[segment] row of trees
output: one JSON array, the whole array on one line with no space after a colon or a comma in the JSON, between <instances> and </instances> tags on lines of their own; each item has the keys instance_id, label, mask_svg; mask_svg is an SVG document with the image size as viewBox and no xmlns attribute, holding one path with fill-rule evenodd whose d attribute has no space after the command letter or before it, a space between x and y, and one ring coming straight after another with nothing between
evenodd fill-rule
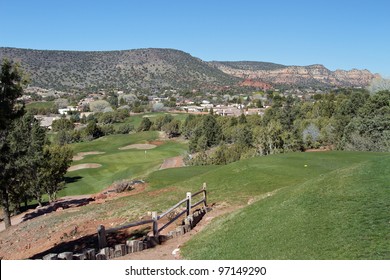
<instances>
[{"instance_id":1,"label":"row of trees","mask_svg":"<svg viewBox=\"0 0 390 280\"><path fill-rule=\"evenodd\" d=\"M366 90L350 89L332 93L324 94L316 98L316 102L305 102L290 96L273 100L273 106L265 111L263 116L253 115L227 118L212 115L188 116L181 128L181 132L185 138L189 139L189 152L196 155L188 158L188 164L223 164L252 156L304 150L324 146L334 149L345 150L374 151L390 151L390 91L380 91L370 95Z\"/></svg>"},{"instance_id":2,"label":"row of trees","mask_svg":"<svg viewBox=\"0 0 390 280\"><path fill-rule=\"evenodd\" d=\"M137 130L138 132L143 131L155 130L158 131L164 131L167 135L170 138L179 136L181 133L181 122L178 120L173 118L173 116L169 114L168 114L161 116L157 117L155 121L153 123L149 118L145 117L143 118Z\"/></svg>"},{"instance_id":3,"label":"row of trees","mask_svg":"<svg viewBox=\"0 0 390 280\"><path fill-rule=\"evenodd\" d=\"M189 115L182 123L168 115L160 116L154 122L144 117L137 131L156 130L161 130L172 136L180 135L189 140L189 155L187 159L188 164L202 165L211 164L226 164L244 158L294 151L303 151L307 149L323 147L341 150L374 151L390 151L390 91L380 91L372 94L362 89L341 89L325 94L317 95L314 101L305 101L289 96L275 98L272 102L273 106L265 111L263 116L256 115L233 117L222 117L211 114L203 115Z\"/></svg>"},{"instance_id":4,"label":"row of trees","mask_svg":"<svg viewBox=\"0 0 390 280\"><path fill-rule=\"evenodd\" d=\"M1 203L3 211L5 224L6 228L11 225L10 214L11 208L18 210L23 202L26 203L34 198L41 206L42 200L42 195L47 194L50 201L54 200L59 189L63 188L64 182L64 175L70 165L72 158L72 152L68 147L64 146L50 145L46 137L46 131L40 126L38 121L31 114L25 113L23 105L17 102L17 98L22 95L24 83L22 74L17 65L6 60L1 64L0 82L0 173Z\"/></svg>"},{"instance_id":5,"label":"row of trees","mask_svg":"<svg viewBox=\"0 0 390 280\"><path fill-rule=\"evenodd\" d=\"M74 143L84 141L90 141L100 137L115 134L127 134L134 130L134 126L129 123L122 123L129 116L129 112L126 110L115 110L117 111L102 113L98 113L92 114L87 117L85 115L81 118L76 119L63 117L57 120L54 120L52 124L52 131L56 132L55 137L55 142L61 145L70 143ZM76 129L75 122L79 122L85 125L77 128Z\"/></svg>"}]
</instances>

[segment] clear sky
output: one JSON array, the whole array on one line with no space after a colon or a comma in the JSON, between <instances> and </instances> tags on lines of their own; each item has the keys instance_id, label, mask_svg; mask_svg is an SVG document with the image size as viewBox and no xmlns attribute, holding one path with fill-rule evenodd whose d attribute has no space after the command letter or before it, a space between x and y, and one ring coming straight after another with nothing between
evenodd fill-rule
<instances>
[{"instance_id":1,"label":"clear sky","mask_svg":"<svg viewBox=\"0 0 390 280\"><path fill-rule=\"evenodd\" d=\"M172 48L182 50L207 61L214 60L227 60L232 61L245 60L262 61L293 65L323 64L330 69L366 69L390 78L390 1L386 0L349 1L337 0L285 0L239 0L235 1L225 0L106 0L0 0L0 46L36 49L75 50L123 50L141 48Z\"/></svg>"}]
</instances>

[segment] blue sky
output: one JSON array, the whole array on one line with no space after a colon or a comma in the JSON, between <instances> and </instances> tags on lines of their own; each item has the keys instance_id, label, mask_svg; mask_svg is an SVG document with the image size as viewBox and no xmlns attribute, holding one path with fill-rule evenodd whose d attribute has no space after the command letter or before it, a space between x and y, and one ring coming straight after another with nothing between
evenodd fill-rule
<instances>
[{"instance_id":1,"label":"blue sky","mask_svg":"<svg viewBox=\"0 0 390 280\"><path fill-rule=\"evenodd\" d=\"M39 49L72 50L119 50L154 47L180 49L204 60L227 60L232 61L243 60L264 61L292 65L307 65L319 63L332 70L339 69L366 69L390 78L390 1L380 0L360 1L327 0L317 1L296 0L286 1L274 0L264 1L260 0L214 1L195 0L155 1L96 0L92 1L82 0L51 1L41 0L20 1L1 0L0 33L0 46Z\"/></svg>"}]
</instances>

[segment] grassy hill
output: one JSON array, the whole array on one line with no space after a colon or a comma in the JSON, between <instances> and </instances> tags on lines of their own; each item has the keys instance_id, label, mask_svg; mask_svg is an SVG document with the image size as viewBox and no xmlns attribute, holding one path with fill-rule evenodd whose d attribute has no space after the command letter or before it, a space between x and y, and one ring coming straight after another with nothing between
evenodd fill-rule
<instances>
[{"instance_id":1,"label":"grassy hill","mask_svg":"<svg viewBox=\"0 0 390 280\"><path fill-rule=\"evenodd\" d=\"M182 250L183 257L191 259L390 259L390 222L388 213L390 213L390 188L388 183L390 179L390 158L388 154L355 153L336 153L318 153L288 154L244 161L199 175L203 180L210 181L210 197L218 200L222 198L229 203L244 202L248 197L257 195L258 201L240 210L223 217L212 223L186 245ZM274 190L279 190L270 196L258 196Z\"/></svg>"}]
</instances>

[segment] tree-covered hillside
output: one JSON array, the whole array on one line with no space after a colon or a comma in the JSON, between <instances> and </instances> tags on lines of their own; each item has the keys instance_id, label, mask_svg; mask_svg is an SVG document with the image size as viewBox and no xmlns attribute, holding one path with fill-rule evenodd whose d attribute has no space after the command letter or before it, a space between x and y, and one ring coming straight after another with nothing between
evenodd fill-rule
<instances>
[{"instance_id":1,"label":"tree-covered hillside","mask_svg":"<svg viewBox=\"0 0 390 280\"><path fill-rule=\"evenodd\" d=\"M4 48L0 48L0 60L6 57L20 63L30 77L32 86L61 90L84 89L109 89L116 88L124 90L134 88L146 88L150 89L167 87L182 88L203 88L235 84L239 79L228 75L197 58L179 50L167 49L144 49L117 51L96 51L92 52L74 51L57 51Z\"/></svg>"}]
</instances>

